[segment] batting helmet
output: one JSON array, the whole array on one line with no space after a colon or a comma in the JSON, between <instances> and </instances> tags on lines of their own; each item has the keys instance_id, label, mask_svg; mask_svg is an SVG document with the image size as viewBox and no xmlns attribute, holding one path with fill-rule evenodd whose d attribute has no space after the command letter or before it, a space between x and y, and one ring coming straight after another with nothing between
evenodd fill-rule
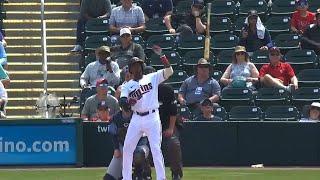
<instances>
[{"instance_id":1,"label":"batting helmet","mask_svg":"<svg viewBox=\"0 0 320 180\"><path fill-rule=\"evenodd\" d=\"M128 64L129 72L131 72L131 68L133 64L138 63L142 64L141 65L142 71L144 70L144 61L143 60L138 58L139 57L134 57L130 59Z\"/></svg>"}]
</instances>

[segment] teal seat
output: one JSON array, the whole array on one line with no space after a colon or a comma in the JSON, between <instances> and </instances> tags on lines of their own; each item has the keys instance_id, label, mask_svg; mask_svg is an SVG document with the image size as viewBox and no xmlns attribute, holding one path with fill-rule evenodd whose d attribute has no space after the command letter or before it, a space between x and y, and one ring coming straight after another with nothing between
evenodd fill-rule
<instances>
[{"instance_id":1,"label":"teal seat","mask_svg":"<svg viewBox=\"0 0 320 180\"><path fill-rule=\"evenodd\" d=\"M272 105L289 105L290 103L290 95L287 90L286 92L284 89L274 88L260 88L256 94L255 97L255 105L258 106L264 110L268 107Z\"/></svg>"},{"instance_id":2,"label":"teal seat","mask_svg":"<svg viewBox=\"0 0 320 180\"><path fill-rule=\"evenodd\" d=\"M150 18L146 23L146 25L145 23L146 28L145 32L149 34L161 34L168 33L167 27L165 25L163 21L163 18Z\"/></svg>"},{"instance_id":3,"label":"teal seat","mask_svg":"<svg viewBox=\"0 0 320 180\"><path fill-rule=\"evenodd\" d=\"M254 51L251 57L251 62L254 63L258 70L264 65L267 64L269 64L270 60L269 62L269 51L265 50L257 50L255 51Z\"/></svg>"},{"instance_id":4,"label":"teal seat","mask_svg":"<svg viewBox=\"0 0 320 180\"><path fill-rule=\"evenodd\" d=\"M291 18L288 16L271 16L264 24L266 28L267 28L271 35L273 37L277 35L285 33L289 33L291 25L290 26L290 22Z\"/></svg>"},{"instance_id":5,"label":"teal seat","mask_svg":"<svg viewBox=\"0 0 320 180\"><path fill-rule=\"evenodd\" d=\"M90 34L107 34L109 31L109 19L105 18L92 18L87 21L85 27L85 31L87 35Z\"/></svg>"},{"instance_id":6,"label":"teal seat","mask_svg":"<svg viewBox=\"0 0 320 180\"><path fill-rule=\"evenodd\" d=\"M215 65L216 63L216 68L221 71L224 72L228 66L232 63L232 58L234 51L235 50L224 50L220 52L217 57L216 60Z\"/></svg>"},{"instance_id":7,"label":"teal seat","mask_svg":"<svg viewBox=\"0 0 320 180\"><path fill-rule=\"evenodd\" d=\"M171 65L172 65L175 70L177 66L179 66L182 60L182 59L178 52L174 51L165 51L163 52L169 60ZM163 64L160 59L159 55L152 53L149 59L149 64L156 69L160 69L163 68Z\"/></svg>"},{"instance_id":8,"label":"teal seat","mask_svg":"<svg viewBox=\"0 0 320 180\"><path fill-rule=\"evenodd\" d=\"M254 97L251 90L246 88L224 88L221 93L220 102L223 107L229 112L231 108L231 107L235 106L254 105Z\"/></svg>"},{"instance_id":9,"label":"teal seat","mask_svg":"<svg viewBox=\"0 0 320 180\"><path fill-rule=\"evenodd\" d=\"M146 42L146 49L152 49L153 45L159 45L164 50L173 50L175 47L175 38L171 35L153 35L149 37Z\"/></svg>"},{"instance_id":10,"label":"teal seat","mask_svg":"<svg viewBox=\"0 0 320 180\"><path fill-rule=\"evenodd\" d=\"M212 36L211 41L211 49L216 51L223 50L234 49L237 45L239 41L239 38L235 35L227 33L222 33L220 34L219 34Z\"/></svg>"},{"instance_id":11,"label":"teal seat","mask_svg":"<svg viewBox=\"0 0 320 180\"><path fill-rule=\"evenodd\" d=\"M296 121L300 119L300 114L298 110L295 106L293 106L287 105L289 106L271 106L267 108L265 112L264 121Z\"/></svg>"},{"instance_id":12,"label":"teal seat","mask_svg":"<svg viewBox=\"0 0 320 180\"><path fill-rule=\"evenodd\" d=\"M260 108L255 106L236 106L232 107L229 113L229 117L228 121L260 121L262 120L263 114Z\"/></svg>"},{"instance_id":13,"label":"teal seat","mask_svg":"<svg viewBox=\"0 0 320 180\"><path fill-rule=\"evenodd\" d=\"M226 16L231 18L237 14L237 8L235 2L232 0L210 0L212 1L207 1L212 3L211 8L211 15L218 16Z\"/></svg>"},{"instance_id":14,"label":"teal seat","mask_svg":"<svg viewBox=\"0 0 320 180\"><path fill-rule=\"evenodd\" d=\"M299 82L299 87L320 87L320 69L303 69L297 74L298 84Z\"/></svg>"},{"instance_id":15,"label":"teal seat","mask_svg":"<svg viewBox=\"0 0 320 180\"><path fill-rule=\"evenodd\" d=\"M88 51L93 51L97 48L101 46L111 46L111 38L109 36L103 35L90 35L92 36L88 36L85 41L85 50Z\"/></svg>"},{"instance_id":16,"label":"teal seat","mask_svg":"<svg viewBox=\"0 0 320 180\"><path fill-rule=\"evenodd\" d=\"M219 17L211 16L210 29L210 33L216 33L229 32L233 31L233 25L231 19L227 17Z\"/></svg>"},{"instance_id":17,"label":"teal seat","mask_svg":"<svg viewBox=\"0 0 320 180\"><path fill-rule=\"evenodd\" d=\"M320 88L318 87L301 87L292 92L292 99L293 105L295 105L299 110L303 110L302 109L304 105L309 105L313 102L319 102L320 100Z\"/></svg>"},{"instance_id":18,"label":"teal seat","mask_svg":"<svg viewBox=\"0 0 320 180\"><path fill-rule=\"evenodd\" d=\"M174 74L170 76L169 79L167 79L164 83L172 86L173 88L180 87L183 81L188 78L188 76L186 72L181 70L177 70L172 73Z\"/></svg>"},{"instance_id":19,"label":"teal seat","mask_svg":"<svg viewBox=\"0 0 320 180\"><path fill-rule=\"evenodd\" d=\"M219 107L215 107L213 111L213 113L214 115L219 117L223 119L222 120L226 121L227 119L228 121L228 114L224 107L220 106Z\"/></svg>"},{"instance_id":20,"label":"teal seat","mask_svg":"<svg viewBox=\"0 0 320 180\"><path fill-rule=\"evenodd\" d=\"M205 38L203 35L189 35L191 36L187 36L179 37L178 43L178 49L179 53L183 55L184 54L188 51L193 50L200 50L204 48L204 44Z\"/></svg>"},{"instance_id":21,"label":"teal seat","mask_svg":"<svg viewBox=\"0 0 320 180\"><path fill-rule=\"evenodd\" d=\"M293 0L273 0L272 3L271 8L271 12L270 10L271 15L290 15L294 12L296 8L295 7L295 1Z\"/></svg>"},{"instance_id":22,"label":"teal seat","mask_svg":"<svg viewBox=\"0 0 320 180\"><path fill-rule=\"evenodd\" d=\"M294 69L296 73L297 73L304 69L311 69L317 67L318 63L318 59L316 54L313 50L299 49L295 49L287 52L284 57L285 62L289 63Z\"/></svg>"},{"instance_id":23,"label":"teal seat","mask_svg":"<svg viewBox=\"0 0 320 180\"><path fill-rule=\"evenodd\" d=\"M300 39L299 35L294 34L290 33L286 33L284 34L280 34L275 37L274 41L274 45L278 47L279 49L283 50L298 49L300 46Z\"/></svg>"},{"instance_id":24,"label":"teal seat","mask_svg":"<svg viewBox=\"0 0 320 180\"><path fill-rule=\"evenodd\" d=\"M239 10L239 14L242 15L247 15L249 11L253 9L257 11L259 15L265 15L268 11L268 6L265 0L243 0L240 5Z\"/></svg>"}]
</instances>

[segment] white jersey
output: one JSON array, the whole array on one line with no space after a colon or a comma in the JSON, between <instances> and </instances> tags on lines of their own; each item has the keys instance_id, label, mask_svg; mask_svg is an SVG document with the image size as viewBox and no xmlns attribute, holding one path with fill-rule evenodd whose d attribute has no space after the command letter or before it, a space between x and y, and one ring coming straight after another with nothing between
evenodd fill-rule
<instances>
[{"instance_id":1,"label":"white jersey","mask_svg":"<svg viewBox=\"0 0 320 180\"><path fill-rule=\"evenodd\" d=\"M164 75L164 70L162 69L155 72L147 75L143 75L143 76L139 81L131 80L123 85L121 88L121 93L120 97L124 97L137 99L137 103L131 107L133 111L144 112L155 109L159 108L158 95L158 85L165 80Z\"/></svg>"}]
</instances>

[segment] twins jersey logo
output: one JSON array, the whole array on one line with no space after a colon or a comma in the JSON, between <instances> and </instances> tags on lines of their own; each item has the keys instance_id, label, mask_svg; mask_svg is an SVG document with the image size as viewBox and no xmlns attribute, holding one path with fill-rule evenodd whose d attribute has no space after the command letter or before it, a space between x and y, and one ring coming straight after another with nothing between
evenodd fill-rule
<instances>
[{"instance_id":1,"label":"twins jersey logo","mask_svg":"<svg viewBox=\"0 0 320 180\"><path fill-rule=\"evenodd\" d=\"M153 89L152 83L148 83L147 85L140 85L140 88L139 89L135 89L135 90L129 93L129 97L134 98L138 100L140 100L144 94L148 93L149 92Z\"/></svg>"}]
</instances>

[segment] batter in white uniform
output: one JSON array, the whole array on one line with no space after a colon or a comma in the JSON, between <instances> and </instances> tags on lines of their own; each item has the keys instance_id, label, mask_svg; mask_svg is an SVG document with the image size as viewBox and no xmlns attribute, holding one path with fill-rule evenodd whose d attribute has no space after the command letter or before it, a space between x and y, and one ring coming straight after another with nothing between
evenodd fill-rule
<instances>
[{"instance_id":1,"label":"batter in white uniform","mask_svg":"<svg viewBox=\"0 0 320 180\"><path fill-rule=\"evenodd\" d=\"M159 116L158 89L158 85L173 74L173 70L169 62L165 56L161 54L161 49L158 45L153 48L154 52L160 55L160 58L163 63L165 68L153 73L147 75L143 75L143 69L144 65L143 61L137 58L132 58L129 64L129 72L133 75L133 79L122 86L120 98L120 103L125 103L130 104L133 111L133 115L127 131L123 149L123 169L122 174L124 180L132 180L132 170L133 152L142 134L145 133L148 138L151 150L156 171L157 180L166 180L163 156L161 150L161 122Z\"/></svg>"}]
</instances>

